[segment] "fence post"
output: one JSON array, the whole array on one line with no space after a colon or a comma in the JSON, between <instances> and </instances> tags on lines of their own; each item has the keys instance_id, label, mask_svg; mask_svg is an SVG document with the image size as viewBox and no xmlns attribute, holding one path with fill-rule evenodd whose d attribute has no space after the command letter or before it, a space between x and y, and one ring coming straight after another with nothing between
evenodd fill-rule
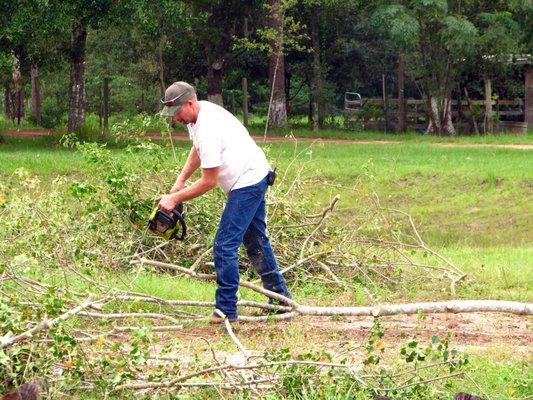
<instances>
[{"instance_id":1,"label":"fence post","mask_svg":"<svg viewBox=\"0 0 533 400\"><path fill-rule=\"evenodd\" d=\"M242 80L242 84L243 98L242 102L243 114L243 123L245 127L248 127L248 95L247 78L243 76Z\"/></svg>"},{"instance_id":2,"label":"fence post","mask_svg":"<svg viewBox=\"0 0 533 400\"><path fill-rule=\"evenodd\" d=\"M102 112L103 120L103 129L108 131L109 127L109 121L110 109L109 111L110 86L109 88L110 78L108 77L104 77L103 80L103 108Z\"/></svg>"},{"instance_id":3,"label":"fence post","mask_svg":"<svg viewBox=\"0 0 533 400\"><path fill-rule=\"evenodd\" d=\"M404 96L405 74L405 62L404 55L400 54L399 58L398 71L398 122L399 124L398 129L401 133L406 131L406 106Z\"/></svg>"},{"instance_id":4,"label":"fence post","mask_svg":"<svg viewBox=\"0 0 533 400\"><path fill-rule=\"evenodd\" d=\"M533 129L533 65L528 65L530 66L526 66L525 75L525 95L524 120L526 124L526 129Z\"/></svg>"},{"instance_id":5,"label":"fence post","mask_svg":"<svg viewBox=\"0 0 533 400\"><path fill-rule=\"evenodd\" d=\"M486 134L488 133L493 134L493 122L492 117L493 113L492 106L492 88L490 79L485 79L485 114L484 133Z\"/></svg>"},{"instance_id":6,"label":"fence post","mask_svg":"<svg viewBox=\"0 0 533 400\"><path fill-rule=\"evenodd\" d=\"M382 82L383 102L383 108L385 120L385 132L387 133L389 129L389 122L388 107L388 103L386 89L385 78L385 74L382 74Z\"/></svg>"},{"instance_id":7,"label":"fence post","mask_svg":"<svg viewBox=\"0 0 533 400\"><path fill-rule=\"evenodd\" d=\"M232 114L235 115L236 113L236 103L235 94L233 90L231 90L231 106Z\"/></svg>"}]
</instances>

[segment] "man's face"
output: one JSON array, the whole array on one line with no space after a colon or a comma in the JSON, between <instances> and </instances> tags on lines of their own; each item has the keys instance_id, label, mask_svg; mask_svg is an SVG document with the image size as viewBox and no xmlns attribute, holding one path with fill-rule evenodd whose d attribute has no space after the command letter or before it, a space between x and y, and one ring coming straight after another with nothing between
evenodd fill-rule
<instances>
[{"instance_id":1,"label":"man's face","mask_svg":"<svg viewBox=\"0 0 533 400\"><path fill-rule=\"evenodd\" d=\"M194 111L193 102L194 101L188 100L183 105L179 111L173 115L172 119L174 122L178 122L182 124L188 124L195 121L196 120Z\"/></svg>"}]
</instances>

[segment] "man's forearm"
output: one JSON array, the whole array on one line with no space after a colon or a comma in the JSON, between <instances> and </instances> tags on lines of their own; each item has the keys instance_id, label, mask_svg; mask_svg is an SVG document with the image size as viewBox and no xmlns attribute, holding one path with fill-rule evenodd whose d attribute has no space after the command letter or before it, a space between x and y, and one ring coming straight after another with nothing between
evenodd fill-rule
<instances>
[{"instance_id":1,"label":"man's forearm","mask_svg":"<svg viewBox=\"0 0 533 400\"><path fill-rule=\"evenodd\" d=\"M190 152L186 162L182 170L178 176L174 185L174 187L179 186L183 186L189 177L199 168L200 164L200 159L193 145Z\"/></svg>"},{"instance_id":2,"label":"man's forearm","mask_svg":"<svg viewBox=\"0 0 533 400\"><path fill-rule=\"evenodd\" d=\"M159 203L160 208L167 212L171 212L177 203L193 199L202 195L216 186L218 181L219 167L213 167L215 168L202 169L202 174L201 178L188 187L179 189L168 194L161 196Z\"/></svg>"},{"instance_id":3,"label":"man's forearm","mask_svg":"<svg viewBox=\"0 0 533 400\"><path fill-rule=\"evenodd\" d=\"M208 180L202 177L191 185L177 192L170 195L179 202L182 202L190 200L200 196L212 189L217 185L217 181Z\"/></svg>"}]
</instances>

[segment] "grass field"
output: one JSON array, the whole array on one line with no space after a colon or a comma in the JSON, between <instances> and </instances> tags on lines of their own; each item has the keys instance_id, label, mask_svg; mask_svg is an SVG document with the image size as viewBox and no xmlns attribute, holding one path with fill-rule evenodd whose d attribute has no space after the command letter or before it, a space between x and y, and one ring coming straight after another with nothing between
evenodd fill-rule
<instances>
[{"instance_id":1,"label":"grass field","mask_svg":"<svg viewBox=\"0 0 533 400\"><path fill-rule=\"evenodd\" d=\"M327 203L333 196L340 194L339 215L349 217L357 208L357 191L353 189L361 180L379 196L382 206L401 210L411 214L426 242L478 277L479 285L476 292L468 291L469 296L517 299L532 298L531 285L533 281L533 205L533 173L531 151L527 150L484 147L480 148L443 147L420 143L405 143L387 145L347 143L338 144L274 143L266 145L269 157L282 176L288 168L289 173L284 180L291 181L297 172L307 183L307 190L315 196L318 205ZM45 139L32 139L10 138L7 144L0 147L0 162L3 177L22 166L36 174L45 182L57 175L90 174L79 153L57 147L43 146ZM183 160L189 146L188 142L176 142L178 156ZM125 162L133 164L137 161L116 148L114 155ZM504 275L505 279L493 278Z\"/></svg>"},{"instance_id":2,"label":"grass field","mask_svg":"<svg viewBox=\"0 0 533 400\"><path fill-rule=\"evenodd\" d=\"M407 136L401 136L401 143L385 144L276 142L264 145L272 164L277 166L281 179L280 186L299 178L304 183L305 191L315 199L317 209L321 208L339 193L341 199L335 215L339 222L348 220L358 211L361 183L368 192L375 192L383 208L394 208L411 214L427 244L451 260L472 278L467 284L457 287L457 298L484 298L514 300L531 302L533 298L533 161L531 150L489 147L444 147L425 142L430 139ZM0 184L22 166L38 177L44 190L56 176L77 177L90 176L94 172L79 153L51 145L48 139L8 138L6 143L0 145ZM483 388L489 399L526 399L522 394L532 389L532 372L527 361L532 356L530 347L525 353L514 353L514 349L503 342L501 350L486 349L474 354L475 367L472 371L473 380L484 383ZM167 298L211 300L215 286L153 273L145 269L118 276L114 272L104 278L109 285L121 287L127 282L134 282L132 289ZM365 298L354 295L346 296L318 285L304 282L292 288L296 300L303 303L349 305L355 301L365 305ZM423 300L450 299L449 294L434 287L421 287L415 281L396 290L376 293L385 302L406 302ZM302 340L302 327L296 323L283 332L285 342L290 345ZM126 164L134 165L139 161L118 147L112 150L113 157ZM447 390L477 390L470 380L462 380L449 386ZM179 168L184 159L190 144L178 141L176 145ZM38 270L34 276L51 280L66 278ZM494 141L498 143L515 143L514 139L507 137ZM260 300L257 295L245 290L244 297ZM495 360L492 350L507 356ZM519 143L529 143L530 137L519 137ZM272 332L279 332L279 328L271 326ZM168 176L168 186L174 178ZM370 135L371 140L379 137Z\"/></svg>"}]
</instances>

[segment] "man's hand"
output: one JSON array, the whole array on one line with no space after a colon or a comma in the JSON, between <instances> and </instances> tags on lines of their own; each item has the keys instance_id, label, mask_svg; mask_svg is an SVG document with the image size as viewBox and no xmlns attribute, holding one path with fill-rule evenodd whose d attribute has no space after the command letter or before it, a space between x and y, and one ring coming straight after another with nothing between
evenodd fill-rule
<instances>
[{"instance_id":1,"label":"man's hand","mask_svg":"<svg viewBox=\"0 0 533 400\"><path fill-rule=\"evenodd\" d=\"M160 209L169 214L170 214L177 204L178 204L179 200L176 195L170 194L164 194L166 195L162 195L159 204Z\"/></svg>"}]
</instances>

